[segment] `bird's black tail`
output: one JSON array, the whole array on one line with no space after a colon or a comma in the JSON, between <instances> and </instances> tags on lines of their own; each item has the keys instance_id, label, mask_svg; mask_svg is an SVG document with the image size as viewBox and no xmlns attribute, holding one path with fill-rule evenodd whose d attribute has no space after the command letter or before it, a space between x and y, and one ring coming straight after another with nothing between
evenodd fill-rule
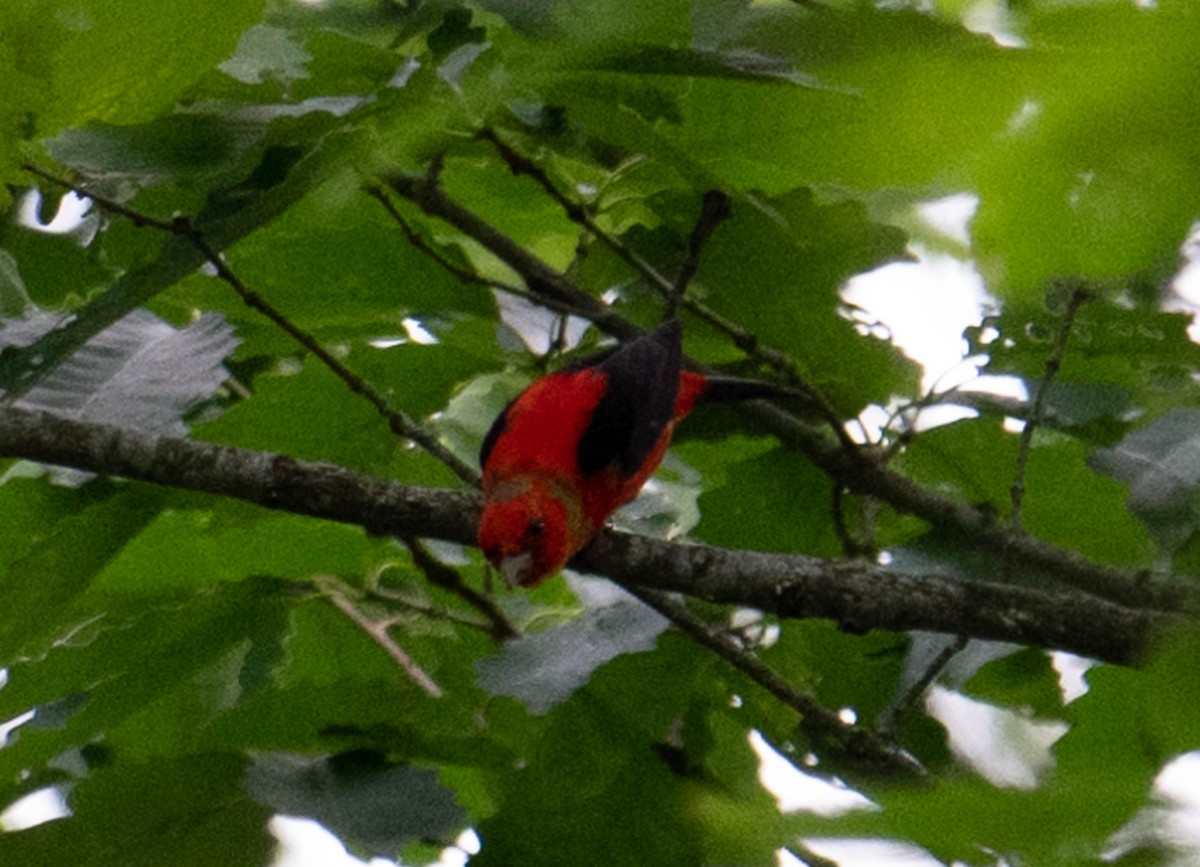
<instances>
[{"instance_id":1,"label":"bird's black tail","mask_svg":"<svg viewBox=\"0 0 1200 867\"><path fill-rule=\"evenodd\" d=\"M744 379L733 377L705 375L706 386L697 399L697 404L728 403L760 399L807 397L803 392L760 380Z\"/></svg>"}]
</instances>

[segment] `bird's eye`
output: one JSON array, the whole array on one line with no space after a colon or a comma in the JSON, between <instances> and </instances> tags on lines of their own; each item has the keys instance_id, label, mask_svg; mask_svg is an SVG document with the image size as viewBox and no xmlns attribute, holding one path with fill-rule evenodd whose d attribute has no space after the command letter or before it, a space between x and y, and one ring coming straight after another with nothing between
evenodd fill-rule
<instances>
[{"instance_id":1,"label":"bird's eye","mask_svg":"<svg viewBox=\"0 0 1200 867\"><path fill-rule=\"evenodd\" d=\"M527 536L536 538L541 536L545 528L545 523L543 519L539 518L530 520L525 531Z\"/></svg>"}]
</instances>

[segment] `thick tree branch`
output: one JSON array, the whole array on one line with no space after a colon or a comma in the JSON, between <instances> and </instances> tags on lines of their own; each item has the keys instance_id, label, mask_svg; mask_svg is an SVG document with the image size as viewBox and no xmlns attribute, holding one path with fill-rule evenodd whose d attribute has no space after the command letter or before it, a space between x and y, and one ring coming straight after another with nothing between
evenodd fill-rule
<instances>
[{"instance_id":1,"label":"thick tree branch","mask_svg":"<svg viewBox=\"0 0 1200 867\"><path fill-rule=\"evenodd\" d=\"M372 534L429 537L465 543L473 542L480 505L479 496L472 491L446 491L409 487L359 474L331 464L301 461L282 455L200 442L157 437L108 426L70 422L45 413L0 407L0 456L20 458L238 499L268 508L361 526Z\"/></svg>"},{"instance_id":2,"label":"thick tree branch","mask_svg":"<svg viewBox=\"0 0 1200 867\"><path fill-rule=\"evenodd\" d=\"M1015 586L966 582L933 575L908 577L865 563L684 545L606 531L572 564L628 585L675 591L716 603L745 605L783 617L832 619L849 631L922 629L1063 650L1113 663L1134 664L1146 654L1155 638L1182 616L1122 606L1079 593L1053 592ZM481 503L476 492L421 489L366 476L336 466L226 446L148 436L111 427L67 421L42 413L4 407L0 412L0 454L244 500L266 507L360 526L375 534L443 539L473 545Z\"/></svg>"},{"instance_id":3,"label":"thick tree branch","mask_svg":"<svg viewBox=\"0 0 1200 867\"><path fill-rule=\"evenodd\" d=\"M1083 656L1126 665L1138 663L1158 631L1182 620L1181 616L1126 607L1080 593L1042 590L1013 585L959 580L936 575L904 575L859 561L833 561L802 555L729 550L700 545L685 546L607 531L573 561L574 566L603 574L619 583L679 592L715 603L744 605L784 617L830 619L849 632L926 630L1067 651Z\"/></svg>"}]
</instances>

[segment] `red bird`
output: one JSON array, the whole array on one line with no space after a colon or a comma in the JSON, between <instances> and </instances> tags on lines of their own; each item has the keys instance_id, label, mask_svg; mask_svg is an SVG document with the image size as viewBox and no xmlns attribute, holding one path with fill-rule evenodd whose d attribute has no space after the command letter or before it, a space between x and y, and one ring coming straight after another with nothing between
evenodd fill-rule
<instances>
[{"instance_id":1,"label":"red bird","mask_svg":"<svg viewBox=\"0 0 1200 867\"><path fill-rule=\"evenodd\" d=\"M708 400L752 399L780 393L778 388L762 382L709 377L682 369L681 326L671 319L654 332L568 366L531 384L500 413L483 441L480 458L485 506L478 534L479 546L509 584L532 588L563 567L597 533L615 509L632 500L665 456L676 424L686 416L702 396Z\"/></svg>"}]
</instances>

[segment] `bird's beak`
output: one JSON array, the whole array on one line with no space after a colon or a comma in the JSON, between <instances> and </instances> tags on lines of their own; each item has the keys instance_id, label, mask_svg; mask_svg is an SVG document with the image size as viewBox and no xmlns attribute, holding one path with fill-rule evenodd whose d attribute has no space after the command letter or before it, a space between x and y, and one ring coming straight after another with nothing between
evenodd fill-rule
<instances>
[{"instance_id":1,"label":"bird's beak","mask_svg":"<svg viewBox=\"0 0 1200 867\"><path fill-rule=\"evenodd\" d=\"M504 557L498 564L498 569L507 587L513 589L522 585L532 572L533 553L527 552L522 554Z\"/></svg>"}]
</instances>

